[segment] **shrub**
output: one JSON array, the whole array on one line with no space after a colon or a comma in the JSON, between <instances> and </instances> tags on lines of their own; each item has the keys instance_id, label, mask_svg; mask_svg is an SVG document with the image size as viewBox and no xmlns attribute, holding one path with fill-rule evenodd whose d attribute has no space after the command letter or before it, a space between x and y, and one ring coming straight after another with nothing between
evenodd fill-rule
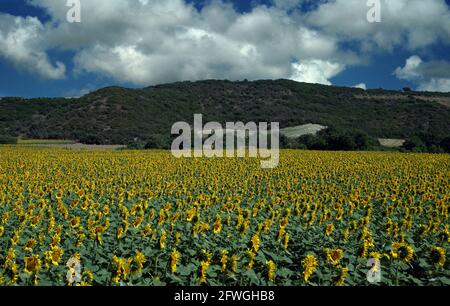
<instances>
[{"instance_id":1,"label":"shrub","mask_svg":"<svg viewBox=\"0 0 450 306\"><path fill-rule=\"evenodd\" d=\"M0 144L17 144L17 139L8 135L0 135Z\"/></svg>"},{"instance_id":2,"label":"shrub","mask_svg":"<svg viewBox=\"0 0 450 306\"><path fill-rule=\"evenodd\" d=\"M441 141L440 146L446 153L450 153L450 136L445 138Z\"/></svg>"}]
</instances>

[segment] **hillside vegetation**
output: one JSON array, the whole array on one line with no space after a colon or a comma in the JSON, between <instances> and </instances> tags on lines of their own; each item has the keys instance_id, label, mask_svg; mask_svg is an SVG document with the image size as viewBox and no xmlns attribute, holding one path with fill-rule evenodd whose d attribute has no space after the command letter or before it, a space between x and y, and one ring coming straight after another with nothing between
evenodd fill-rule
<instances>
[{"instance_id":1,"label":"hillside vegetation","mask_svg":"<svg viewBox=\"0 0 450 306\"><path fill-rule=\"evenodd\" d=\"M173 123L180 121L192 122L194 113L202 113L205 121L218 121L222 123L232 121L279 122L282 128L292 127L312 123L347 131L361 131L374 138L385 138L408 139L420 133L439 141L449 136L450 126L450 94L403 92L376 90L365 91L360 89L309 84L285 80L242 81L238 82L210 80L195 82L181 82L138 89L115 87L104 88L79 98L68 99L62 98L39 98L35 99L7 98L0 99L0 135L36 139L68 139L90 144L128 144L132 142L150 143L158 147L167 147L170 143L170 129Z\"/></svg>"}]
</instances>

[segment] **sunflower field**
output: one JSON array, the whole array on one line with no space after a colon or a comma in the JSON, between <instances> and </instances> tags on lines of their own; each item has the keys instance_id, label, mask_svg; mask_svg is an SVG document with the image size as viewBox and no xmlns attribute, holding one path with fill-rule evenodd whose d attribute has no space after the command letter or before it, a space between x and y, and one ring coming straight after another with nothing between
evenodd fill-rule
<instances>
[{"instance_id":1,"label":"sunflower field","mask_svg":"<svg viewBox=\"0 0 450 306\"><path fill-rule=\"evenodd\" d=\"M149 286L172 285L291 285L296 286L319 285L450 285L449 253L450 155L436 155L365 152L332 152L282 151L280 163L277 169L261 169L257 159L176 159L167 151L74 151L59 149L5 146L0 148L0 284L5 286L16 285L62 286L71 285L141 285ZM380 275L376 282L369 281L369 275Z\"/></svg>"}]
</instances>

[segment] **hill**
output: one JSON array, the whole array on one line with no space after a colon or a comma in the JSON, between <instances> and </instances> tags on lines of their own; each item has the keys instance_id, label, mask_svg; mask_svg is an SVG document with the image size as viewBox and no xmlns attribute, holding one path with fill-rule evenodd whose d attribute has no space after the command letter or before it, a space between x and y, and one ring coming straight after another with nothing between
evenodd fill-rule
<instances>
[{"instance_id":1,"label":"hill","mask_svg":"<svg viewBox=\"0 0 450 306\"><path fill-rule=\"evenodd\" d=\"M279 122L282 128L294 127L310 123L346 130L359 130L377 138L406 139L420 132L430 134L435 138L442 139L450 135L450 94L369 90L302 83L286 80L270 80L233 82L229 81L207 80L195 82L180 82L137 89L114 87L104 88L79 98L47 98L25 99L12 97L0 99L0 134L23 138L42 139L73 139L84 143L105 144L127 144L136 139L146 141L150 139L158 145L168 146L170 142L170 127L177 121L192 122L194 113L204 114L204 121L218 121L222 123L233 121Z\"/></svg>"}]
</instances>

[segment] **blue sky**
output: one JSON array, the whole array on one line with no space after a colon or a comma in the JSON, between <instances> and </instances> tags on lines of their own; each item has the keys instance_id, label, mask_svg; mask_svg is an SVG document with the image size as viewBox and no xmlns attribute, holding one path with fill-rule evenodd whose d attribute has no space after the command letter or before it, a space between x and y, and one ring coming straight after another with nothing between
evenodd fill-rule
<instances>
[{"instance_id":1,"label":"blue sky","mask_svg":"<svg viewBox=\"0 0 450 306\"><path fill-rule=\"evenodd\" d=\"M131 87L139 87L175 81L214 78L231 80L289 78L299 81L346 86L360 85L369 88L401 89L406 86L421 90L450 91L450 72L446 73L445 67L450 67L450 0L429 0L426 7L418 0L395 0L404 5L391 6L382 0L382 23L373 25L363 24L367 8L364 0L339 0L334 2L305 0L215 1L191 0L184 2L180 0L167 0L165 6L153 0L110 0L82 1L81 24L69 24L64 19L67 7L50 0L0 0L0 96L40 97L45 96L78 96L101 87L116 85ZM349 11L354 12L354 20L349 18Z\"/></svg>"}]
</instances>

